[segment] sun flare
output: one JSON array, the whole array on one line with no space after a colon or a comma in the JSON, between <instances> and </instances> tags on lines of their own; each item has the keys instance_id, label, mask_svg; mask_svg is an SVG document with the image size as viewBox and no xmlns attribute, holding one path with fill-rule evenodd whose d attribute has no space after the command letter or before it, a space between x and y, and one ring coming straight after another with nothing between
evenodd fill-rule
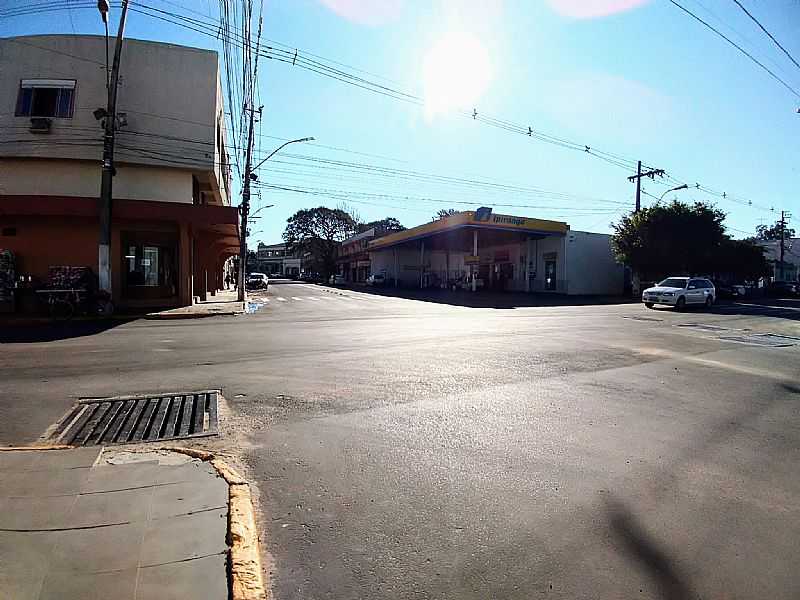
<instances>
[{"instance_id":1,"label":"sun flare","mask_svg":"<svg viewBox=\"0 0 800 600\"><path fill-rule=\"evenodd\" d=\"M441 37L428 52L423 63L423 79L425 99L425 112L429 118L461 109L472 109L486 90L491 80L491 66L488 53L479 39L473 35L462 32L450 32Z\"/></svg>"}]
</instances>

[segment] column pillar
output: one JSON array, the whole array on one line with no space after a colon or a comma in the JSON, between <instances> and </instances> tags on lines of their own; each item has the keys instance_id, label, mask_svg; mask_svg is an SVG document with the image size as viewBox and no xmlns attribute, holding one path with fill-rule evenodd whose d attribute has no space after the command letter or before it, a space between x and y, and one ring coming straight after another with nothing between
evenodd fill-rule
<instances>
[{"instance_id":1,"label":"column pillar","mask_svg":"<svg viewBox=\"0 0 800 600\"><path fill-rule=\"evenodd\" d=\"M476 269L479 269L479 263L473 263L471 267L472 273L472 284L471 286L472 292L475 292L477 288L477 274ZM473 228L473 257L478 257L478 230Z\"/></svg>"},{"instance_id":2,"label":"column pillar","mask_svg":"<svg viewBox=\"0 0 800 600\"><path fill-rule=\"evenodd\" d=\"M530 274L532 261L531 242L531 238L527 236L526 241L526 258L524 266L525 290L527 293L531 292L531 281Z\"/></svg>"},{"instance_id":3,"label":"column pillar","mask_svg":"<svg viewBox=\"0 0 800 600\"><path fill-rule=\"evenodd\" d=\"M424 263L424 240L421 240L420 245L420 261L419 265L420 269L420 289L423 289L423 285Z\"/></svg>"},{"instance_id":4,"label":"column pillar","mask_svg":"<svg viewBox=\"0 0 800 600\"><path fill-rule=\"evenodd\" d=\"M393 248L394 266L394 287L397 288L398 286L399 269L397 251L397 247Z\"/></svg>"},{"instance_id":5,"label":"column pillar","mask_svg":"<svg viewBox=\"0 0 800 600\"><path fill-rule=\"evenodd\" d=\"M179 301L182 306L191 306L193 303L193 243L189 223L181 222L179 228L179 279Z\"/></svg>"}]
</instances>

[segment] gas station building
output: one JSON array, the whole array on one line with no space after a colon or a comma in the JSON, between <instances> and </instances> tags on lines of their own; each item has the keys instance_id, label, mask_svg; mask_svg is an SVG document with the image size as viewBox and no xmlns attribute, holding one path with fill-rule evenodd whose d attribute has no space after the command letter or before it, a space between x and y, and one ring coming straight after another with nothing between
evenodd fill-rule
<instances>
[{"instance_id":1,"label":"gas station building","mask_svg":"<svg viewBox=\"0 0 800 600\"><path fill-rule=\"evenodd\" d=\"M625 270L614 258L609 235L570 230L568 223L531 218L497 214L485 207L474 211L463 212L407 230L382 237L370 242L368 249L372 273L384 273L387 286L402 287L560 293L572 295L614 295L623 293Z\"/></svg>"}]
</instances>

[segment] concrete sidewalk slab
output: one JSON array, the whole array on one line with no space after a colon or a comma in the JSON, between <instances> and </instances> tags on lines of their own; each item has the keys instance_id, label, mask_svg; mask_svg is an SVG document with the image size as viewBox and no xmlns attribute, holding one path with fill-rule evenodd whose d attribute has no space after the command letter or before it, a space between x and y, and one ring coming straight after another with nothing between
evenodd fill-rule
<instances>
[{"instance_id":1,"label":"concrete sidewalk slab","mask_svg":"<svg viewBox=\"0 0 800 600\"><path fill-rule=\"evenodd\" d=\"M217 316L232 316L244 313L246 308L245 303L239 301L237 291L233 290L217 291L217 295L189 306L152 312L145 315L145 319L156 320L195 319Z\"/></svg>"},{"instance_id":2,"label":"concrete sidewalk slab","mask_svg":"<svg viewBox=\"0 0 800 600\"><path fill-rule=\"evenodd\" d=\"M227 552L228 485L211 464L181 454L178 463L172 455L162 463L157 453L142 454L138 462L116 461L117 451L104 451L98 447L64 450L0 452L0 600L80 600L105 598L140 600L179 598L224 600L228 598Z\"/></svg>"}]
</instances>

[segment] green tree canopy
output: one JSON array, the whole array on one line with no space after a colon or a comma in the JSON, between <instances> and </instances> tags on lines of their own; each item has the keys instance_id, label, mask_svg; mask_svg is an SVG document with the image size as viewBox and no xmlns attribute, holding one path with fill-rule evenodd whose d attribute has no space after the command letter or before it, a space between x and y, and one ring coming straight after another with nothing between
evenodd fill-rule
<instances>
[{"instance_id":1,"label":"green tree canopy","mask_svg":"<svg viewBox=\"0 0 800 600\"><path fill-rule=\"evenodd\" d=\"M385 235L392 232L403 231L406 229L397 218L391 217L385 217L387 218L359 224L358 228L359 232L369 231L367 230L374 228L377 236Z\"/></svg>"},{"instance_id":2,"label":"green tree canopy","mask_svg":"<svg viewBox=\"0 0 800 600\"><path fill-rule=\"evenodd\" d=\"M769 274L770 270L768 263L764 255L764 248L748 240L739 240L725 239L722 243L716 253L713 272L723 278L728 279L732 278L737 281L753 281Z\"/></svg>"},{"instance_id":3,"label":"green tree canopy","mask_svg":"<svg viewBox=\"0 0 800 600\"><path fill-rule=\"evenodd\" d=\"M310 253L317 269L326 277L335 272L337 245L342 241L356 232L356 222L345 210L323 207L299 210L287 220L287 225L282 237L287 245L290 252Z\"/></svg>"},{"instance_id":4,"label":"green tree canopy","mask_svg":"<svg viewBox=\"0 0 800 600\"><path fill-rule=\"evenodd\" d=\"M768 226L763 224L756 226L756 239L763 240L780 240L781 234L780 236L781 224L778 220L774 225ZM795 230L789 227L785 227L784 232L784 239L789 239L795 236Z\"/></svg>"},{"instance_id":5,"label":"green tree canopy","mask_svg":"<svg viewBox=\"0 0 800 600\"><path fill-rule=\"evenodd\" d=\"M460 212L455 209L449 208L451 209L442 209L438 210L435 216L434 220L440 220L456 214Z\"/></svg>"},{"instance_id":6,"label":"green tree canopy","mask_svg":"<svg viewBox=\"0 0 800 600\"><path fill-rule=\"evenodd\" d=\"M689 204L677 201L668 204L652 206L622 217L613 227L612 247L618 260L630 266L644 278L651 279L674 274L711 273L720 246L726 238L723 223L725 215L722 211L700 202Z\"/></svg>"}]
</instances>

